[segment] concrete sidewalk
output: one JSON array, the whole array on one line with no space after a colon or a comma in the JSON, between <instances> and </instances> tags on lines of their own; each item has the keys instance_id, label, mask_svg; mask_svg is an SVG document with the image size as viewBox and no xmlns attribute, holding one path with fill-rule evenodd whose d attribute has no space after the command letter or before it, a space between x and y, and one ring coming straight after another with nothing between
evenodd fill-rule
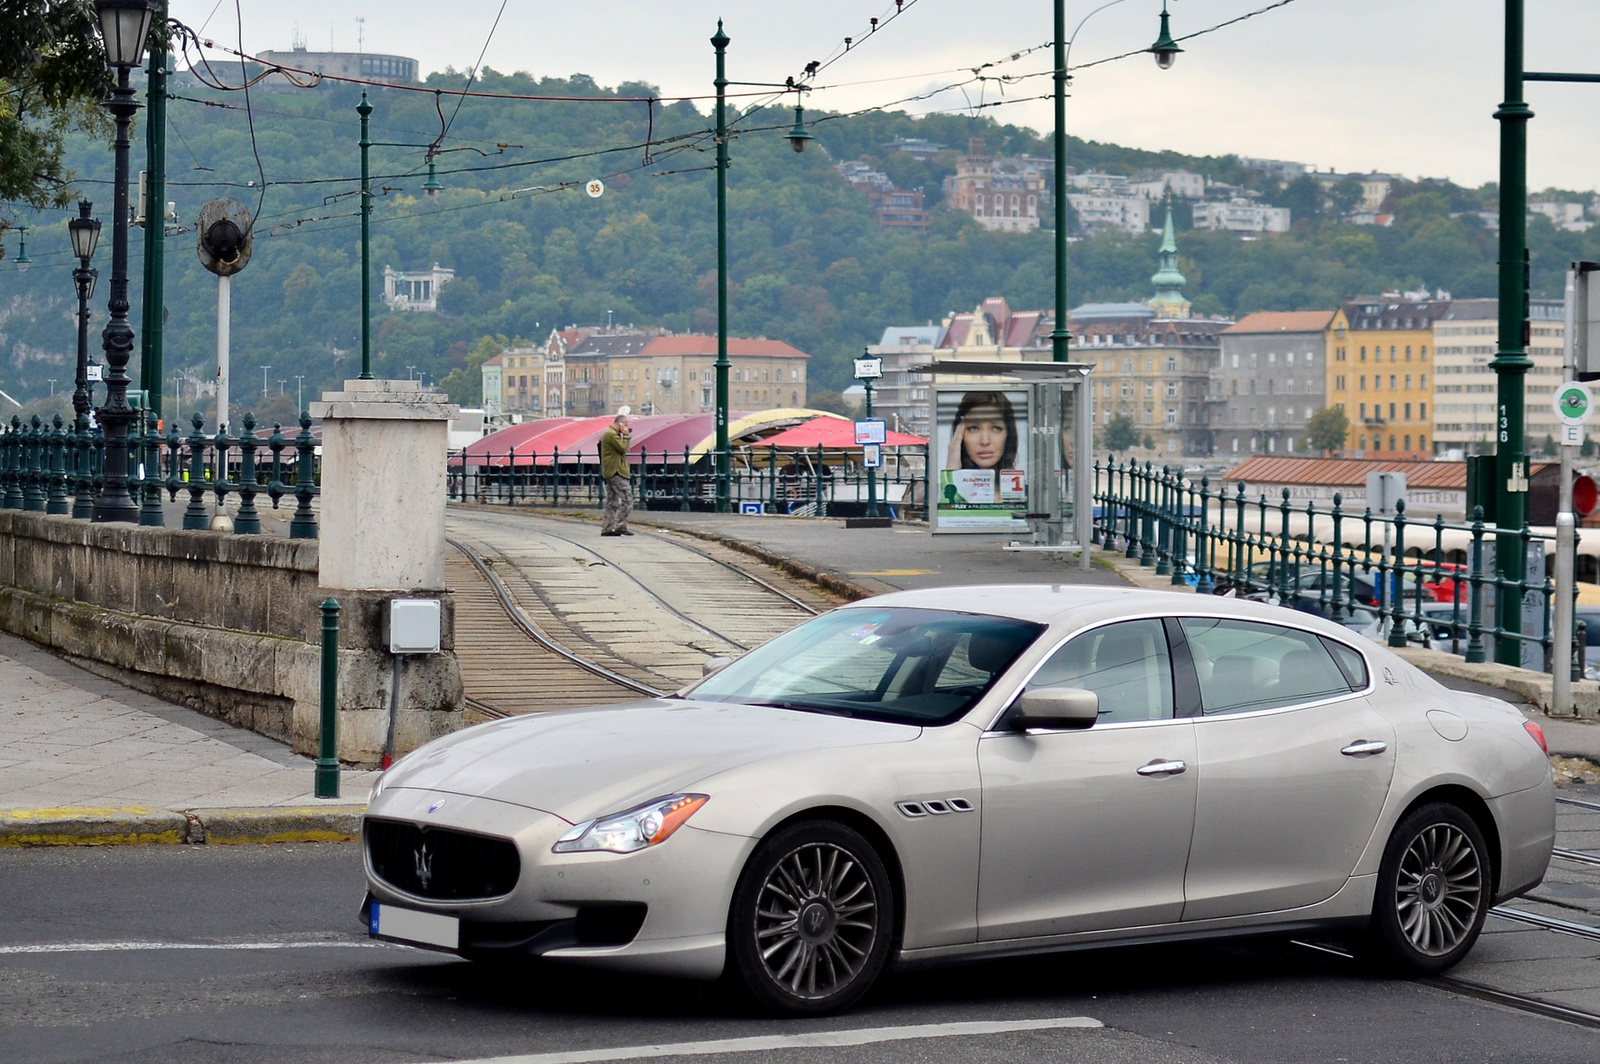
<instances>
[{"instance_id":1,"label":"concrete sidewalk","mask_svg":"<svg viewBox=\"0 0 1600 1064\"><path fill-rule=\"evenodd\" d=\"M313 797L314 761L292 753L282 744L120 685L72 665L17 637L0 635L0 846L77 844L323 841L354 839L375 772L344 771L340 799L320 800Z\"/></svg>"}]
</instances>

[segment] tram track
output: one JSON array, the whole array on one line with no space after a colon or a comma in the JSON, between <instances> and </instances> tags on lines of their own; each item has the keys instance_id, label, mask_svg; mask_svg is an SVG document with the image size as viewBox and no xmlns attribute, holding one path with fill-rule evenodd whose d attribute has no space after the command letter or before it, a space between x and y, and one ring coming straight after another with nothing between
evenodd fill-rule
<instances>
[{"instance_id":1,"label":"tram track","mask_svg":"<svg viewBox=\"0 0 1600 1064\"><path fill-rule=\"evenodd\" d=\"M525 712L661 695L696 679L706 658L717 655L735 656L831 606L824 597L815 606L763 576L673 536L638 529L630 540L596 543L592 523L495 514L463 516L451 524L453 583L471 590L465 599L458 591L458 655L462 655L469 721L477 722ZM523 687L542 689L545 697L521 697ZM568 684L585 697L564 698L562 688ZM477 642L494 643L492 652Z\"/></svg>"},{"instance_id":2,"label":"tram track","mask_svg":"<svg viewBox=\"0 0 1600 1064\"><path fill-rule=\"evenodd\" d=\"M630 539L601 541L593 523L549 517L488 513L462 513L451 517L451 538L456 545L480 557L526 622L566 651L652 690L672 690L699 678L704 660L714 656L736 656L812 617L832 604L820 596L817 606L803 601L801 589L785 590L780 583L669 536L638 531Z\"/></svg>"}]
</instances>

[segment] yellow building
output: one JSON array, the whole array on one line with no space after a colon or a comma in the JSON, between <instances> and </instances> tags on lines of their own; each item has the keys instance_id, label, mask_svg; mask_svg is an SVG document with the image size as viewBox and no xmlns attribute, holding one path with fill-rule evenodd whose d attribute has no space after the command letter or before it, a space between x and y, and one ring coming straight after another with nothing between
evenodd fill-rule
<instances>
[{"instance_id":1,"label":"yellow building","mask_svg":"<svg viewBox=\"0 0 1600 1064\"><path fill-rule=\"evenodd\" d=\"M1344 410L1350 424L1344 452L1351 457L1427 458L1433 455L1434 440L1432 427L1434 372L1432 353L1434 322L1450 308L1450 300L1407 301L1391 296L1386 298L1348 300L1333 317L1328 333L1326 402Z\"/></svg>"}]
</instances>

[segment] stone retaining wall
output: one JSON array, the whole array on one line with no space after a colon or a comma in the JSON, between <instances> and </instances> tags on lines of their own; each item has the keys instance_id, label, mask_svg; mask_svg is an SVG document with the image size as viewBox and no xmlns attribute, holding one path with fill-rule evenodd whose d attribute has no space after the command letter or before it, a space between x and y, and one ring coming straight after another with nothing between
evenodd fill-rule
<instances>
[{"instance_id":1,"label":"stone retaining wall","mask_svg":"<svg viewBox=\"0 0 1600 1064\"><path fill-rule=\"evenodd\" d=\"M103 674L293 745L299 753L316 754L320 715L320 603L329 596L340 601L339 754L347 763L372 764L382 755L388 723L392 658L387 652L385 603L398 593L331 591L318 586L318 541L108 524L17 511L0 511L0 627L50 647ZM442 599L444 607L443 653L404 659L396 734L397 753L461 726L462 687L453 647L453 596L443 591L407 593Z\"/></svg>"}]
</instances>

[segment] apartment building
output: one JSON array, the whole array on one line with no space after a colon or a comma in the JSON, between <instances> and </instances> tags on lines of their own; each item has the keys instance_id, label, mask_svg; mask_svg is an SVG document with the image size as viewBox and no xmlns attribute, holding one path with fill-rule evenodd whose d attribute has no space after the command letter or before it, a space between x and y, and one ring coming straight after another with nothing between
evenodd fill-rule
<instances>
[{"instance_id":1,"label":"apartment building","mask_svg":"<svg viewBox=\"0 0 1600 1064\"><path fill-rule=\"evenodd\" d=\"M1230 455L1306 453L1305 424L1324 405L1328 330L1334 316L1334 311L1253 312L1221 332L1219 353L1210 373L1208 396L1209 424L1217 453Z\"/></svg>"},{"instance_id":2,"label":"apartment building","mask_svg":"<svg viewBox=\"0 0 1600 1064\"><path fill-rule=\"evenodd\" d=\"M987 229L1005 231L1029 231L1039 228L1041 213L1046 207L1048 196L1044 174L1029 160L998 158L987 155L983 138L971 138L967 154L958 160L956 173L944 179L945 202L951 208L969 214Z\"/></svg>"},{"instance_id":3,"label":"apartment building","mask_svg":"<svg viewBox=\"0 0 1600 1064\"><path fill-rule=\"evenodd\" d=\"M635 350L629 345L606 356L607 408L628 405L637 414L686 414L715 410L715 385L716 337L697 334L657 336ZM780 340L729 338L729 408L745 411L805 406L808 354Z\"/></svg>"},{"instance_id":4,"label":"apartment building","mask_svg":"<svg viewBox=\"0 0 1600 1064\"><path fill-rule=\"evenodd\" d=\"M1435 322L1434 448L1437 453L1453 456L1494 452L1496 436L1497 377L1490 364L1496 353L1498 337L1498 299L1453 300L1449 310ZM1547 439L1558 439L1560 421L1552 407L1553 395L1563 379L1564 303L1552 300L1531 300L1529 309L1530 339L1527 352L1533 363L1524 380L1526 448L1529 453L1541 452Z\"/></svg>"},{"instance_id":5,"label":"apartment building","mask_svg":"<svg viewBox=\"0 0 1600 1064\"><path fill-rule=\"evenodd\" d=\"M1379 298L1347 300L1335 313L1327 337L1327 402L1343 408L1350 422L1345 451L1349 457L1424 458L1433 455L1433 420L1431 410L1435 372L1432 354L1435 322L1451 309L1450 299L1412 300L1390 293Z\"/></svg>"}]
</instances>

